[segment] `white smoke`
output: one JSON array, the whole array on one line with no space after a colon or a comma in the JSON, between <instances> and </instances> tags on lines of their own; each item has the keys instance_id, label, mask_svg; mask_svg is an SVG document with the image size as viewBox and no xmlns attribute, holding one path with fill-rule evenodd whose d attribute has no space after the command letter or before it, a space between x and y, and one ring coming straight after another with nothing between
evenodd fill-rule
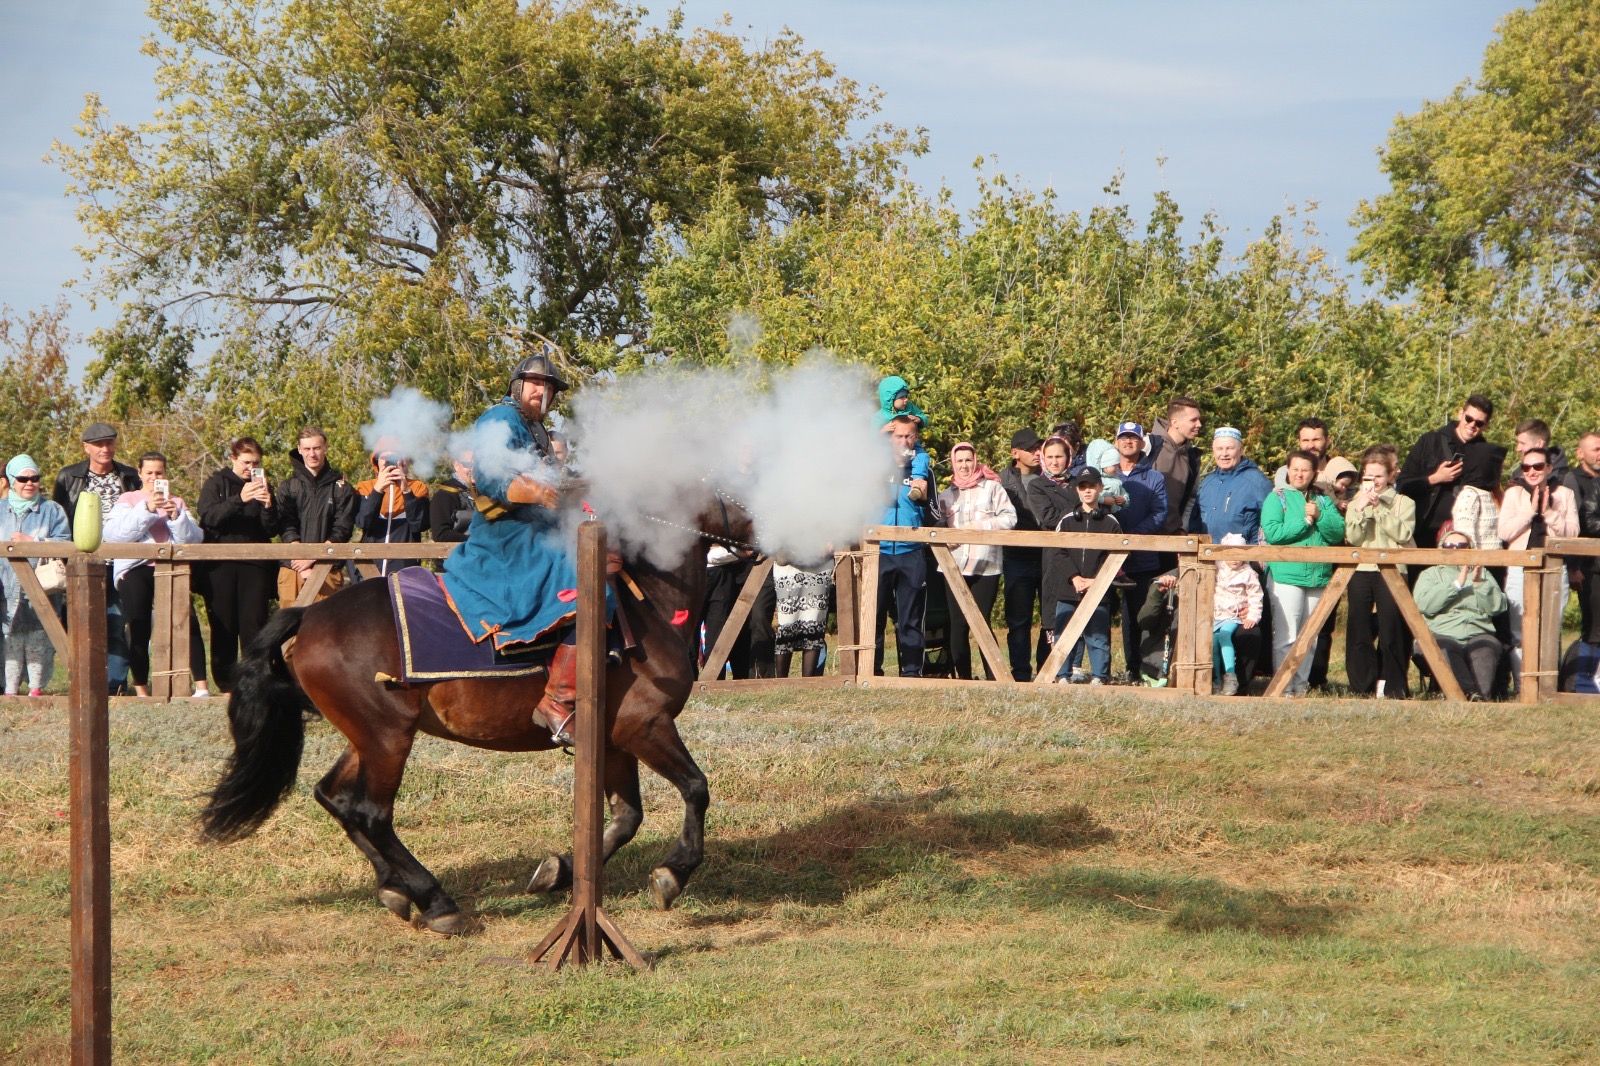
<instances>
[{"instance_id":1,"label":"white smoke","mask_svg":"<svg viewBox=\"0 0 1600 1066\"><path fill-rule=\"evenodd\" d=\"M511 448L510 443L512 428L509 423L499 420L472 426L449 436L447 445L450 456L473 469L475 479L509 479L523 473L543 481L553 480L555 473L524 448Z\"/></svg>"},{"instance_id":2,"label":"white smoke","mask_svg":"<svg viewBox=\"0 0 1600 1066\"><path fill-rule=\"evenodd\" d=\"M773 370L765 382L755 366L740 370L652 370L580 392L573 405L579 443L574 464L589 483L587 496L614 536L660 565L672 565L692 546L697 518L715 503L714 488L749 507L755 519L758 543L764 552L800 563L814 563L857 541L864 526L875 523L892 497L896 468L887 437L876 428L874 381L864 368L843 365L824 352L813 351L793 368Z\"/></svg>"},{"instance_id":3,"label":"white smoke","mask_svg":"<svg viewBox=\"0 0 1600 1066\"><path fill-rule=\"evenodd\" d=\"M430 399L414 388L401 386L386 397L374 399L369 408L373 420L362 427L363 441L368 450L389 452L410 459L414 476L426 479L434 474L440 457L445 452L447 431L452 416L448 405Z\"/></svg>"}]
</instances>

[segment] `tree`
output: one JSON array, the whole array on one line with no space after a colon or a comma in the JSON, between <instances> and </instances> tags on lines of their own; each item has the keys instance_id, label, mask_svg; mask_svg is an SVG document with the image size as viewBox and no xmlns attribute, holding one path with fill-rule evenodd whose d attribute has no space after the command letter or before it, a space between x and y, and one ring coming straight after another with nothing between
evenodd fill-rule
<instances>
[{"instance_id":1,"label":"tree","mask_svg":"<svg viewBox=\"0 0 1600 1066\"><path fill-rule=\"evenodd\" d=\"M1397 119L1381 155L1381 167L1390 182L1389 192L1359 206L1352 221L1362 228L1351 255L1394 292L1432 283L1453 291L1477 268L1515 270L1541 259L1580 290L1589 286L1600 267L1600 60L1600 6L1589 0L1541 0L1533 7L1507 15L1486 52L1478 79L1413 114Z\"/></svg>"},{"instance_id":2,"label":"tree","mask_svg":"<svg viewBox=\"0 0 1600 1066\"><path fill-rule=\"evenodd\" d=\"M854 137L849 129L871 118L877 103L789 32L756 49L728 32L646 26L642 11L611 0L519 3L515 0L158 0L150 5L157 31L144 47L155 59L161 108L138 126L115 124L93 97L82 115L80 144L56 147L90 241L85 250L100 297L126 301L123 320L101 341L112 392L149 387L138 346L167 326L207 333L216 353L190 386L260 432L283 432L309 414L335 422L400 380L461 408L497 391L504 359L487 352L508 329L529 328L564 339L643 336L649 323L638 285L650 261L652 231L691 225L719 187L729 189L746 214L784 218L849 202L882 186L914 138L881 125Z\"/></svg>"},{"instance_id":3,"label":"tree","mask_svg":"<svg viewBox=\"0 0 1600 1066\"><path fill-rule=\"evenodd\" d=\"M5 452L0 458L0 467L14 455L27 452L40 464L41 474L46 478L45 491L49 492L49 481L62 466L83 459L80 434L85 413L81 392L71 380L66 352L74 341L65 321L67 309L64 300L53 307L18 316L8 307L0 307L0 426L5 426Z\"/></svg>"}]
</instances>

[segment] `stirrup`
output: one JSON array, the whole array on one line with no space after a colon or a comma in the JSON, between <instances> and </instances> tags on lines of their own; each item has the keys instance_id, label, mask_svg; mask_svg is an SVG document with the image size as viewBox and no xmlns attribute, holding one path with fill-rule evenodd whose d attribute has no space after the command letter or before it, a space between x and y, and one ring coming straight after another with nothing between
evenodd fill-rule
<instances>
[{"instance_id":1,"label":"stirrup","mask_svg":"<svg viewBox=\"0 0 1600 1066\"><path fill-rule=\"evenodd\" d=\"M541 716L550 732L552 741L559 746L569 750L574 748L576 742L571 730L576 718L575 712L569 712L559 724L550 724L546 715L541 711Z\"/></svg>"}]
</instances>

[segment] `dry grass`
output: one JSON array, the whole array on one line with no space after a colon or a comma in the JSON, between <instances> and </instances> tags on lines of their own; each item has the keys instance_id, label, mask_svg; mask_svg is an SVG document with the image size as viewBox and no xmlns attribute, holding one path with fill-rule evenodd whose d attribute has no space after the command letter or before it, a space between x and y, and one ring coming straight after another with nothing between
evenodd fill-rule
<instances>
[{"instance_id":1,"label":"dry grass","mask_svg":"<svg viewBox=\"0 0 1600 1066\"><path fill-rule=\"evenodd\" d=\"M482 966L485 956L525 954L566 906L517 892L533 864L567 834L571 765L555 757L496 756L425 740L414 756L398 818L407 842L484 921L477 938L439 941L394 922L373 902L367 866L306 792L339 748L326 726L314 725L298 791L257 837L221 851L195 841L191 816L225 749L220 707L119 708L112 724L116 1054L125 1062L727 1061L731 1062L1319 1060L1588 1061L1600 1052L1591 994L1600 966L1600 833L1596 832L1599 725L1581 708L1462 707L1439 703L1141 701L1119 693L810 692L693 701L682 724L714 787L707 863L673 913L649 911L639 888L681 817L676 795L649 778L646 832L611 865L609 909L658 967L638 977L612 967L555 975ZM65 1062L67 1023L66 738L59 710L20 702L0 704L0 1060Z\"/></svg>"}]
</instances>

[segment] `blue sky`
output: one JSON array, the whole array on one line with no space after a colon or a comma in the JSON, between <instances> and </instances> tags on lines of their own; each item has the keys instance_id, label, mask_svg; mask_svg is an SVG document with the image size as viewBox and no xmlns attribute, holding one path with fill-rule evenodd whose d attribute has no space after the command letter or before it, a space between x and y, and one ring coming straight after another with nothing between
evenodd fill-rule
<instances>
[{"instance_id":1,"label":"blue sky","mask_svg":"<svg viewBox=\"0 0 1600 1066\"><path fill-rule=\"evenodd\" d=\"M1323 245L1341 262L1353 238L1347 220L1358 202L1382 190L1375 154L1395 116L1441 96L1475 72L1499 18L1519 5L1503 0L1130 0L1092 3L817 0L805 5L760 0L684 0L690 25L710 24L728 10L735 29L758 41L788 25L832 59L843 74L885 91L883 118L900 125L927 127L932 151L911 163L912 177L929 190L946 183L963 207L976 199L972 163L981 156L1030 187L1053 186L1066 209L1084 209L1104 200L1103 185L1118 168L1125 173L1124 193L1140 213L1158 188L1172 191L1189 220L1214 210L1236 250L1288 206L1314 203ZM136 122L154 107L150 64L137 50L148 27L138 0L8 0L0 5L0 124L0 301L18 310L50 304L83 266L72 249L80 235L58 171L40 160L54 138L69 138L85 92L99 92L117 121ZM114 316L75 299L69 323L84 333Z\"/></svg>"}]
</instances>

